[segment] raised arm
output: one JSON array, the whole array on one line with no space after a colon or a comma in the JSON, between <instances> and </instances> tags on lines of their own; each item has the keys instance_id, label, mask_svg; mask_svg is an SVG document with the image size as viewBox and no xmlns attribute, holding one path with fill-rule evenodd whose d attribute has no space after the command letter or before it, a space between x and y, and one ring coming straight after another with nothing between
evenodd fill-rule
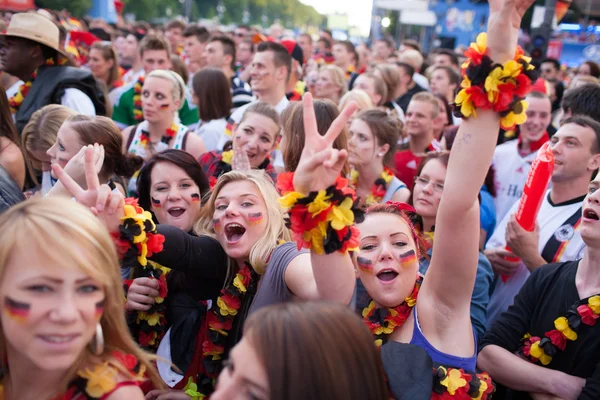
<instances>
[{"instance_id":1,"label":"raised arm","mask_svg":"<svg viewBox=\"0 0 600 400\"><path fill-rule=\"evenodd\" d=\"M436 236L431 264L420 295L428 299L429 304L443 305L445 320L449 321L446 315L452 315L468 313L471 295L477 270L480 227L479 218L479 208L477 197L491 163L500 125L500 114L491 110L477 109L475 114L461 123L450 157L441 201L436 222ZM515 54L521 18L533 0L490 0L490 13L488 25L487 40L488 56L496 63L503 63L513 58Z\"/></svg>"}]
</instances>

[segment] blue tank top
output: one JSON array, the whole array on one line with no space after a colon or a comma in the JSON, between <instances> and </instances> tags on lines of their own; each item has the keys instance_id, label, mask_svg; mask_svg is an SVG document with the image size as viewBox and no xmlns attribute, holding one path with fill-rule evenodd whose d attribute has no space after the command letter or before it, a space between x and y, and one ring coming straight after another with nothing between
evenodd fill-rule
<instances>
[{"instance_id":1,"label":"blue tank top","mask_svg":"<svg viewBox=\"0 0 600 400\"><path fill-rule=\"evenodd\" d=\"M432 359L434 366L439 365L448 367L461 368L467 372L475 372L476 368L477 342L475 333L473 333L475 346L475 352L473 356L469 357L460 357L446 354L434 348L426 339L422 332L418 322L417 309L415 306L414 311L414 322L413 335L410 344L416 345L426 350Z\"/></svg>"}]
</instances>

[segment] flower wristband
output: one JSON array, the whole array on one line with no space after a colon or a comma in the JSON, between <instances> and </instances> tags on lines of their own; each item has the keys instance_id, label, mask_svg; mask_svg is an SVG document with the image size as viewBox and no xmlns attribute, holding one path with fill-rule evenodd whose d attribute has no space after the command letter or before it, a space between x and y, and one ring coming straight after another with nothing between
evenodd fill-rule
<instances>
[{"instance_id":1,"label":"flower wristband","mask_svg":"<svg viewBox=\"0 0 600 400\"><path fill-rule=\"evenodd\" d=\"M433 369L433 389L431 399L436 400L446 399L483 400L490 399L495 389L494 385L490 377L487 373L467 373L462 369L439 367Z\"/></svg>"},{"instance_id":2,"label":"flower wristband","mask_svg":"<svg viewBox=\"0 0 600 400\"><path fill-rule=\"evenodd\" d=\"M472 43L465 53L467 60L462 66L462 77L461 88L454 101L454 115L467 120L471 115L476 116L476 109L492 110L500 114L501 118L500 124L502 129L510 130L525 122L528 103L523 99L531 90L532 82L538 78L534 68L530 63L531 58L524 56L523 50L518 46L514 58L502 64L495 64L487 54L488 53L486 45L487 37L485 33L480 33L476 39L476 43Z\"/></svg>"},{"instance_id":3,"label":"flower wristband","mask_svg":"<svg viewBox=\"0 0 600 400\"><path fill-rule=\"evenodd\" d=\"M337 251L343 253L357 248L359 232L355 225L364 219L364 214L358 207L358 203L354 190L349 187L347 178L338 177L334 185L324 190L312 192L307 195L295 191L293 184L294 173L289 172L278 175L277 188L282 195L278 202L289 212L288 226L292 232L292 236L299 248L308 248L318 254L330 254Z\"/></svg>"}]
</instances>

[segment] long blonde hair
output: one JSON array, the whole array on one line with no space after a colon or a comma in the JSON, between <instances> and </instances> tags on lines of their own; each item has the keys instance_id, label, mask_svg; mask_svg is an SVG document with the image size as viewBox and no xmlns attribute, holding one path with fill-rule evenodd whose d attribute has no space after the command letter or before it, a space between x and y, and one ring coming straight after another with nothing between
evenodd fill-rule
<instances>
[{"instance_id":1,"label":"long blonde hair","mask_svg":"<svg viewBox=\"0 0 600 400\"><path fill-rule=\"evenodd\" d=\"M107 362L114 362L110 354L115 350L135 356L146 369L146 373L155 385L162 386L162 380L152 364L153 356L142 351L131 337L126 323L123 305L124 295L115 245L105 227L87 208L66 198L31 199L13 207L0 217L0 230L3 234L3 239L0 243L0 279L4 279L6 266L15 249L21 246L33 247L44 258L58 262L66 268L78 268L102 284L105 292L104 312L100 321L104 338L104 353L99 356L94 355L88 345L70 370L64 383L65 387L76 375L78 370L85 366ZM6 356L6 341L3 330L0 328L0 365L5 370ZM124 373L129 376L119 365L115 364Z\"/></svg>"},{"instance_id":2,"label":"long blonde hair","mask_svg":"<svg viewBox=\"0 0 600 400\"><path fill-rule=\"evenodd\" d=\"M249 181L256 185L266 204L267 212L267 228L264 233L252 247L249 257L249 261L255 270L260 273L264 272L269 258L274 249L277 247L280 240L289 241L291 240L290 234L284 222L284 213L278 202L278 194L270 178L261 170L252 170L248 171L232 171L221 176L218 180L207 203L202 209L201 217L194 227L195 234L216 237L212 222L212 220L215 210L215 202L217 197L225 185L234 182ZM230 260L227 273L231 273L232 266L235 267L235 262L231 258Z\"/></svg>"}]
</instances>

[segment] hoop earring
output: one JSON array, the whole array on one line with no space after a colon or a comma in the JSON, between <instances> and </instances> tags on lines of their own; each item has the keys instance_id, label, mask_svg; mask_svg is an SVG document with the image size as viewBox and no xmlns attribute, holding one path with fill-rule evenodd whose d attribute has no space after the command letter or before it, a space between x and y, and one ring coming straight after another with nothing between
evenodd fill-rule
<instances>
[{"instance_id":1,"label":"hoop earring","mask_svg":"<svg viewBox=\"0 0 600 400\"><path fill-rule=\"evenodd\" d=\"M104 343L103 330L101 325L99 321L96 326L96 331L93 342L91 344L92 351L95 355L99 356L100 355L104 352Z\"/></svg>"}]
</instances>

